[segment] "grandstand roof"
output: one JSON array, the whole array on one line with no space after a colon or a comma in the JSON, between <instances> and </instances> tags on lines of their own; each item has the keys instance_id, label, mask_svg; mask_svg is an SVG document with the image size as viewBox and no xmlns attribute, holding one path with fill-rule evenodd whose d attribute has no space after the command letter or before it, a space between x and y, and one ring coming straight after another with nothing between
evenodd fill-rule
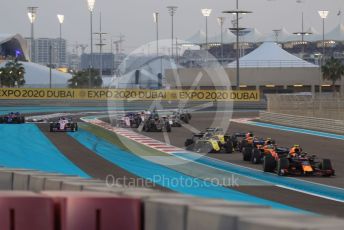
<instances>
[{"instance_id":1,"label":"grandstand roof","mask_svg":"<svg viewBox=\"0 0 344 230\"><path fill-rule=\"evenodd\" d=\"M305 61L293 55L282 49L279 45L274 42L264 42L263 44L253 51L240 59L240 67L247 68L279 68L284 67L282 68L289 67L287 68L296 67L319 67L315 65ZM228 65L229 68L236 68L236 60Z\"/></svg>"}]
</instances>

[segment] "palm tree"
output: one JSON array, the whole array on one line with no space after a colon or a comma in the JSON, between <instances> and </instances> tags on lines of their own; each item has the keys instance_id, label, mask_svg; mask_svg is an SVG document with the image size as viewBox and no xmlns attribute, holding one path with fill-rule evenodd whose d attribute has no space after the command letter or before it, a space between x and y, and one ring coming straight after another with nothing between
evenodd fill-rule
<instances>
[{"instance_id":1,"label":"palm tree","mask_svg":"<svg viewBox=\"0 0 344 230\"><path fill-rule=\"evenodd\" d=\"M88 88L89 86L89 72L88 70L86 71L78 71L72 78L68 80L69 84L69 88ZM92 69L91 72L91 83L92 87L98 88L96 87L101 87L103 82L100 76L99 75L99 71Z\"/></svg>"},{"instance_id":2,"label":"palm tree","mask_svg":"<svg viewBox=\"0 0 344 230\"><path fill-rule=\"evenodd\" d=\"M333 57L330 58L330 59L326 61L325 65L322 66L321 69L323 75L323 79L326 80L328 80L332 82L332 88L335 95L336 92L336 87L335 85L337 81L341 79L341 78L344 74L344 66L341 62L340 60L336 59Z\"/></svg>"},{"instance_id":3,"label":"palm tree","mask_svg":"<svg viewBox=\"0 0 344 230\"><path fill-rule=\"evenodd\" d=\"M25 76L25 68L24 68L22 63L15 61L10 61L5 64L5 67L1 68L0 67L0 71L1 85L4 86L10 87L19 86L17 87L24 85L25 83L24 74Z\"/></svg>"}]
</instances>

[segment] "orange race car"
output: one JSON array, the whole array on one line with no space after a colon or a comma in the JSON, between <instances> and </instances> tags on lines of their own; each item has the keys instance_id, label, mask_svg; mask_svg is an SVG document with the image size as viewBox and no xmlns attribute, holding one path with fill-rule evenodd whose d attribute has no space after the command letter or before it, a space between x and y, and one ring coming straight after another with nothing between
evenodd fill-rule
<instances>
[{"instance_id":1,"label":"orange race car","mask_svg":"<svg viewBox=\"0 0 344 230\"><path fill-rule=\"evenodd\" d=\"M299 145L294 145L290 150L288 154L280 155L268 154L264 156L263 161L263 170L266 172L275 172L279 175L294 175L323 176L335 176L335 171L332 166L331 159L324 159L320 160L314 155L310 155L302 151Z\"/></svg>"}]
</instances>

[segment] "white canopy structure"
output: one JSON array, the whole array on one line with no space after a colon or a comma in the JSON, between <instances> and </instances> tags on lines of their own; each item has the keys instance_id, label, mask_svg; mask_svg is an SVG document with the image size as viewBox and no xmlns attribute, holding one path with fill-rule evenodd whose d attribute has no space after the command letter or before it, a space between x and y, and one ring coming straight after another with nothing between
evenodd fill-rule
<instances>
[{"instance_id":1,"label":"white canopy structure","mask_svg":"<svg viewBox=\"0 0 344 230\"><path fill-rule=\"evenodd\" d=\"M223 44L230 44L235 42L236 41L236 37L232 32L228 30L224 30L223 33ZM221 41L221 34L219 34L212 37L209 39L210 43L220 43Z\"/></svg>"},{"instance_id":2,"label":"white canopy structure","mask_svg":"<svg viewBox=\"0 0 344 230\"><path fill-rule=\"evenodd\" d=\"M35 63L27 62L19 62L22 63L25 70L25 74L24 76L26 83L25 82L25 87L48 87L49 85L50 77L49 68ZM68 83L67 81L72 77L71 74L62 73L62 72L56 70L52 70L52 87L58 88L59 87L66 87ZM5 66L7 62L0 63L0 67L4 67Z\"/></svg>"},{"instance_id":3,"label":"white canopy structure","mask_svg":"<svg viewBox=\"0 0 344 230\"><path fill-rule=\"evenodd\" d=\"M245 68L282 68L289 67L287 68L300 67L312 67L314 68L319 66L310 63L299 58L291 54L284 50L277 44L273 42L265 42L255 50L243 57L239 59L240 67ZM236 60L228 65L229 68L236 68Z\"/></svg>"},{"instance_id":4,"label":"white canopy structure","mask_svg":"<svg viewBox=\"0 0 344 230\"><path fill-rule=\"evenodd\" d=\"M200 44L205 44L206 40L206 35L204 31L202 30L198 30L197 32L190 37L186 39L187 42L191 42L190 43L199 45Z\"/></svg>"},{"instance_id":5,"label":"white canopy structure","mask_svg":"<svg viewBox=\"0 0 344 230\"><path fill-rule=\"evenodd\" d=\"M344 41L344 24L339 24L339 25L334 28L334 29L329 32L325 34L325 40L342 41ZM322 40L321 38L320 40Z\"/></svg>"},{"instance_id":6,"label":"white canopy structure","mask_svg":"<svg viewBox=\"0 0 344 230\"><path fill-rule=\"evenodd\" d=\"M283 42L288 42L292 34L293 33L288 32L285 28L281 28L283 29L277 30L274 32L270 33L266 38L265 41L272 42L280 42L285 43Z\"/></svg>"},{"instance_id":7,"label":"white canopy structure","mask_svg":"<svg viewBox=\"0 0 344 230\"><path fill-rule=\"evenodd\" d=\"M259 43L264 41L265 39L263 34L255 28L247 29L250 31L244 35L240 37L240 40L244 42L253 43Z\"/></svg>"}]
</instances>

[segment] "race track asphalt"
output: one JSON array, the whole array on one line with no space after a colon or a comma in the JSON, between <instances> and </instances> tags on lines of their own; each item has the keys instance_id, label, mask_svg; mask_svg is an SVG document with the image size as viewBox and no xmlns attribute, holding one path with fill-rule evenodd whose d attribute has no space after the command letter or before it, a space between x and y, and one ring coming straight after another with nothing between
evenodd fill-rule
<instances>
[{"instance_id":1,"label":"race track asphalt","mask_svg":"<svg viewBox=\"0 0 344 230\"><path fill-rule=\"evenodd\" d=\"M313 136L253 126L239 123L231 122L227 131L228 133L241 132L245 132L252 131L256 136L263 137L270 137L276 140L279 146L283 146L288 147L294 144L300 144L307 153L315 154L321 158L330 158L336 171L336 177L300 177L299 179L305 180L337 187L344 188L344 169L340 166L344 165L343 141ZM298 208L318 213L344 217L344 207L343 203L330 200L274 186L240 186L232 188L242 192L262 198L267 199ZM172 128L172 132L169 135L170 144L179 147L184 147L184 141L192 136L192 129L182 127L180 128ZM225 154L208 154L207 156L247 167L262 170L262 165L254 165L248 162L243 162L241 153ZM204 130L212 125L213 121L210 121L215 114L209 113L194 113L189 125L198 130ZM233 118L237 118L258 117L258 112L240 112L233 114ZM157 132L140 132L144 135L165 142L164 136Z\"/></svg>"},{"instance_id":2,"label":"race track asphalt","mask_svg":"<svg viewBox=\"0 0 344 230\"><path fill-rule=\"evenodd\" d=\"M342 141L323 138L302 134L293 133L241 124L232 122L228 129L228 133L237 132L243 132L252 131L257 136L274 138L280 146L290 146L296 143L300 144L309 153L316 154L320 157L324 157L332 159L334 167L337 171L337 175L332 178L318 178L310 177L301 179L344 188L344 183L343 179L344 171L340 166L343 165L344 157L341 149L343 145ZM121 175L129 177L137 178L137 176L132 174L100 157L82 145L74 139L64 133L49 133L47 129L47 124L38 125L43 132L57 147L63 154L80 168L90 175L102 179L109 174ZM297 192L274 186L240 186L230 188L244 193L295 207L305 210L321 214L344 217L344 207L343 203L338 202ZM192 131L186 128L173 128L169 136L171 144L183 148L185 139L192 136ZM215 115L211 113L195 113L190 123L191 126L199 130L203 130L211 126L212 122L211 119ZM242 155L239 153L231 154L210 154L207 156L252 168L261 169L261 165L254 165L242 161ZM233 118L254 117L258 115L257 112L241 112L234 114ZM158 140L165 141L162 133L140 133Z\"/></svg>"},{"instance_id":3,"label":"race track asphalt","mask_svg":"<svg viewBox=\"0 0 344 230\"><path fill-rule=\"evenodd\" d=\"M54 144L61 153L77 166L93 178L105 180L108 175L114 176L117 178L131 178L138 179L139 177L117 166L106 160L90 150L73 138L64 132L49 132L49 125L45 123L40 123L42 124L37 124L42 133L48 137L50 141ZM153 189L164 191L169 191L169 190L158 185L153 185ZM124 182L130 183L130 180L120 180ZM141 184L145 184L144 182Z\"/></svg>"},{"instance_id":4,"label":"race track asphalt","mask_svg":"<svg viewBox=\"0 0 344 230\"><path fill-rule=\"evenodd\" d=\"M235 132L252 132L259 137L269 137L275 139L278 146L285 147L290 147L295 144L299 144L308 154L314 154L321 158L326 158L331 159L333 166L336 171L336 176L331 178L325 177L302 177L302 179L318 183L344 188L344 161L344 141L321 137L278 130L232 122L229 125L227 132L231 134ZM217 154L208 154L208 156L225 161L244 166L261 170L263 166L259 165L254 165L249 162L243 162L241 153L227 154L215 153ZM182 127L180 128L172 128L172 132L169 135L170 143L175 146L184 148L184 143L187 138L191 138L192 134L192 130ZM211 113L194 113L189 125L198 130L204 130L212 125L211 119L215 116ZM258 112L239 112L232 115L234 119L239 118L258 117ZM142 131L142 134L161 141L165 142L164 136L157 132L146 133Z\"/></svg>"}]
</instances>

